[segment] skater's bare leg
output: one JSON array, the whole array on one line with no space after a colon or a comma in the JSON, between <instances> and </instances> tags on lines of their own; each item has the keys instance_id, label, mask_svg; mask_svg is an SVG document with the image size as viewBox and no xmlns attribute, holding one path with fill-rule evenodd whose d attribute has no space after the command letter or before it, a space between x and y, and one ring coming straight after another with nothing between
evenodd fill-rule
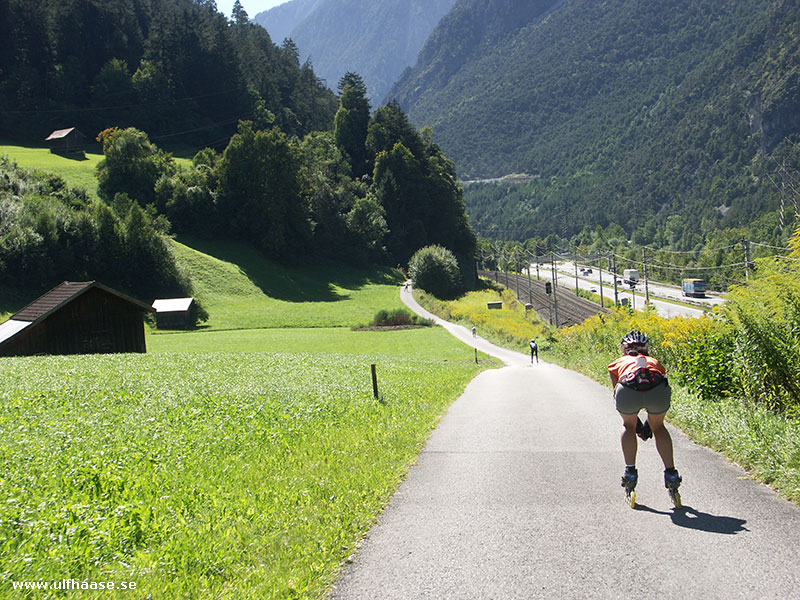
<instances>
[{"instance_id":1,"label":"skater's bare leg","mask_svg":"<svg viewBox=\"0 0 800 600\"><path fill-rule=\"evenodd\" d=\"M636 427L638 420L638 414L626 415L620 413L623 420L623 430L621 436L621 442L624 459L626 465L635 465L638 446L636 431Z\"/></svg>"},{"instance_id":2,"label":"skater's bare leg","mask_svg":"<svg viewBox=\"0 0 800 600\"><path fill-rule=\"evenodd\" d=\"M664 420L665 414L655 415L648 414L648 421L652 430L657 450L662 459L665 469L674 468L673 446L670 434L664 425Z\"/></svg>"}]
</instances>

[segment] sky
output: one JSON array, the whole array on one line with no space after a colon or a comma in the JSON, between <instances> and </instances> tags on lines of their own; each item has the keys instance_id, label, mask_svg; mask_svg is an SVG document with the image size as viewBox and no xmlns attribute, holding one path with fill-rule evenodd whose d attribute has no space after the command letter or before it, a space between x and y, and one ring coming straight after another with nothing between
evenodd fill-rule
<instances>
[{"instance_id":1,"label":"sky","mask_svg":"<svg viewBox=\"0 0 800 600\"><path fill-rule=\"evenodd\" d=\"M252 19L258 14L275 6L286 3L289 0L240 0L241 3L248 15ZM218 10L229 17L235 0L216 0L217 4Z\"/></svg>"}]
</instances>

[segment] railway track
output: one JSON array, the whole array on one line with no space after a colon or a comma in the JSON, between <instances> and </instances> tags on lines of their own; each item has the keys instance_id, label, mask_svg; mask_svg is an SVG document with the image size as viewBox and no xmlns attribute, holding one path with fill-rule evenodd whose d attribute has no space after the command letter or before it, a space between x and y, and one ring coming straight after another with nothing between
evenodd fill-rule
<instances>
[{"instance_id":1,"label":"railway track","mask_svg":"<svg viewBox=\"0 0 800 600\"><path fill-rule=\"evenodd\" d=\"M543 318L547 318L554 325L555 313L553 305L552 295L548 295L545 290L545 282L533 279L520 274L489 271L479 271L479 275L498 282L514 292L518 290L517 299L524 304L530 303L533 309ZM600 313L607 313L608 310L580 297L563 287L559 287L556 291L557 299L558 327L571 326L582 322L588 318Z\"/></svg>"}]
</instances>

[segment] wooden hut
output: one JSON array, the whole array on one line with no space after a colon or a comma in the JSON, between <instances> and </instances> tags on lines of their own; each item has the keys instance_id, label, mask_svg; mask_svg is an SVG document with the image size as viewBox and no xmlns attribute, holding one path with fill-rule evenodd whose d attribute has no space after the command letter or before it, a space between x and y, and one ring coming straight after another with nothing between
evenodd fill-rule
<instances>
[{"instance_id":1,"label":"wooden hut","mask_svg":"<svg viewBox=\"0 0 800 600\"><path fill-rule=\"evenodd\" d=\"M156 299L151 306L155 310L156 316L156 324L159 329L191 329L195 327L197 320L197 310L195 300L191 298Z\"/></svg>"},{"instance_id":2,"label":"wooden hut","mask_svg":"<svg viewBox=\"0 0 800 600\"><path fill-rule=\"evenodd\" d=\"M50 147L51 153L63 154L76 153L84 153L84 141L85 137L83 133L76 128L72 128L62 129L53 131L46 139Z\"/></svg>"},{"instance_id":3,"label":"wooden hut","mask_svg":"<svg viewBox=\"0 0 800 600\"><path fill-rule=\"evenodd\" d=\"M47 354L80 354L99 353L146 352L143 317L145 312L152 311L151 307L94 281L84 282L65 282L54 288L15 314L7 321L0 325L0 356L17 356Z\"/></svg>"}]
</instances>

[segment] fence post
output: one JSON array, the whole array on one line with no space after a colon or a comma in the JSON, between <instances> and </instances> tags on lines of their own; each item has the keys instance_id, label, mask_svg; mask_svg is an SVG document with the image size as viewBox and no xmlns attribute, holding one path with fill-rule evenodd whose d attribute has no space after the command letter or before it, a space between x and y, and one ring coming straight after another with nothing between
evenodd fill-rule
<instances>
[{"instance_id":1,"label":"fence post","mask_svg":"<svg viewBox=\"0 0 800 600\"><path fill-rule=\"evenodd\" d=\"M371 364L371 371L372 377L373 391L375 399L379 399L379 392L378 388L376 368L376 364Z\"/></svg>"}]
</instances>

